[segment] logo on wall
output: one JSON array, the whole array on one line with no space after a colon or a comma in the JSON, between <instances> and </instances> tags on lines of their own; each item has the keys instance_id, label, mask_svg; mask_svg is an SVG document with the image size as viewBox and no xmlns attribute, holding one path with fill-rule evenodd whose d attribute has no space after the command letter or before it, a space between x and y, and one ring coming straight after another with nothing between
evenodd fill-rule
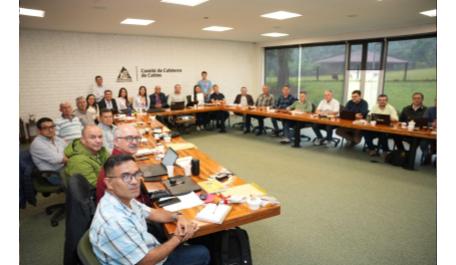
<instances>
[{"instance_id":1,"label":"logo on wall","mask_svg":"<svg viewBox=\"0 0 456 265\"><path fill-rule=\"evenodd\" d=\"M124 67L123 66L117 78L117 82L132 82L132 80L131 76L128 71L128 70Z\"/></svg>"}]
</instances>

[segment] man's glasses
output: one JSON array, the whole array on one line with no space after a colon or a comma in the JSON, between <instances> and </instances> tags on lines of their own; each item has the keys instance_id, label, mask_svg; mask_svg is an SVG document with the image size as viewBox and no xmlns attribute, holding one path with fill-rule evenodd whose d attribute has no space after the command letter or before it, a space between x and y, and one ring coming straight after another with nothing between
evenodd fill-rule
<instances>
[{"instance_id":1,"label":"man's glasses","mask_svg":"<svg viewBox=\"0 0 456 265\"><path fill-rule=\"evenodd\" d=\"M141 170L140 170L133 174L126 173L122 173L120 177L112 176L105 176L108 178L121 178L125 183L130 184L134 177L137 180L145 175L144 174Z\"/></svg>"},{"instance_id":2,"label":"man's glasses","mask_svg":"<svg viewBox=\"0 0 456 265\"><path fill-rule=\"evenodd\" d=\"M53 126L45 126L41 127L40 131L41 130L46 130L55 129L56 125L51 125Z\"/></svg>"},{"instance_id":3,"label":"man's glasses","mask_svg":"<svg viewBox=\"0 0 456 265\"><path fill-rule=\"evenodd\" d=\"M140 141L142 137L138 136L127 136L125 137L117 137L120 139L124 139L129 142L133 142L134 141L138 142Z\"/></svg>"}]
</instances>

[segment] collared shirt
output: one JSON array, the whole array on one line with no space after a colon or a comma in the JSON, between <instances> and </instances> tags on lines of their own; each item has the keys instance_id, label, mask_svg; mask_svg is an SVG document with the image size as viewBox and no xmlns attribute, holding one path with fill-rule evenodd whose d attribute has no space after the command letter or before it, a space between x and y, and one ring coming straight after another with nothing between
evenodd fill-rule
<instances>
[{"instance_id":1,"label":"collared shirt","mask_svg":"<svg viewBox=\"0 0 456 265\"><path fill-rule=\"evenodd\" d=\"M324 99L322 100L321 100L317 108L318 111L325 113L332 112L339 113L340 109L340 105L338 101L335 99L331 99L329 102Z\"/></svg>"},{"instance_id":2,"label":"collared shirt","mask_svg":"<svg viewBox=\"0 0 456 265\"><path fill-rule=\"evenodd\" d=\"M128 108L127 102L125 98L119 97L117 99L116 97L116 102L119 110L127 110Z\"/></svg>"},{"instance_id":3,"label":"collared shirt","mask_svg":"<svg viewBox=\"0 0 456 265\"><path fill-rule=\"evenodd\" d=\"M109 153L111 153L113 149L114 131L116 127L117 126L111 125L113 126L108 126L100 122L98 125L102 130L103 132L103 144L106 148Z\"/></svg>"},{"instance_id":4,"label":"collared shirt","mask_svg":"<svg viewBox=\"0 0 456 265\"><path fill-rule=\"evenodd\" d=\"M356 104L353 100L349 100L346 105L344 109L351 112L360 113L364 116L363 117L364 119L367 115L368 111L368 102L363 99L361 99L361 101L357 103Z\"/></svg>"},{"instance_id":5,"label":"collared shirt","mask_svg":"<svg viewBox=\"0 0 456 265\"><path fill-rule=\"evenodd\" d=\"M289 96L285 98L282 94L278 99L276 103L276 108L283 109L285 109L291 105L297 100L294 96L290 95L287 95Z\"/></svg>"},{"instance_id":6,"label":"collared shirt","mask_svg":"<svg viewBox=\"0 0 456 265\"><path fill-rule=\"evenodd\" d=\"M247 97L243 95L241 95L240 104L242 106L248 106L248 104Z\"/></svg>"},{"instance_id":7,"label":"collared shirt","mask_svg":"<svg viewBox=\"0 0 456 265\"><path fill-rule=\"evenodd\" d=\"M145 205L133 199L130 201L131 209L122 203L116 196L107 191L98 205L89 230L89 238L94 252L98 260L102 264L117 264L121 265L130 264L136 264L140 261L147 255L149 251L161 245L156 238L147 231L146 218L150 216L151 209ZM160 265L167 259L165 259L156 264Z\"/></svg>"},{"instance_id":8,"label":"collared shirt","mask_svg":"<svg viewBox=\"0 0 456 265\"><path fill-rule=\"evenodd\" d=\"M74 115L79 118L82 125L82 126L91 125L95 124L92 113L86 112L88 111L82 112L78 109L77 109L73 112L73 116Z\"/></svg>"},{"instance_id":9,"label":"collared shirt","mask_svg":"<svg viewBox=\"0 0 456 265\"><path fill-rule=\"evenodd\" d=\"M200 80L199 82L198 80L198 85L202 90L204 94L208 94L212 86L212 82L209 80Z\"/></svg>"},{"instance_id":10,"label":"collared shirt","mask_svg":"<svg viewBox=\"0 0 456 265\"><path fill-rule=\"evenodd\" d=\"M106 105L106 109L113 109L113 106L112 101L113 100L109 101L105 99L104 100L104 101Z\"/></svg>"},{"instance_id":11,"label":"collared shirt","mask_svg":"<svg viewBox=\"0 0 456 265\"><path fill-rule=\"evenodd\" d=\"M89 90L89 94L94 94L96 99L96 102L100 102L102 99L103 101L104 93L106 89L104 86L98 86L95 84L94 83L90 92Z\"/></svg>"},{"instance_id":12,"label":"collared shirt","mask_svg":"<svg viewBox=\"0 0 456 265\"><path fill-rule=\"evenodd\" d=\"M30 147L30 151L33 161L37 167L41 171L57 171L61 170L64 166L63 160L64 156L64 151L66 144L64 140L56 136L53 140L41 135L37 135L33 141Z\"/></svg>"},{"instance_id":13,"label":"collared shirt","mask_svg":"<svg viewBox=\"0 0 456 265\"><path fill-rule=\"evenodd\" d=\"M399 120L402 122L407 122L412 120L416 120L420 118L423 118L424 114L427 109L427 107L423 106L423 105L416 108L413 104L403 108L402 112L401 112Z\"/></svg>"},{"instance_id":14,"label":"collared shirt","mask_svg":"<svg viewBox=\"0 0 456 265\"><path fill-rule=\"evenodd\" d=\"M56 135L65 140L67 143L73 140L81 137L82 125L79 118L75 116L73 116L69 119L61 117L60 117L55 120L56 130Z\"/></svg>"},{"instance_id":15,"label":"collared shirt","mask_svg":"<svg viewBox=\"0 0 456 265\"><path fill-rule=\"evenodd\" d=\"M308 113L312 112L312 103L307 100L306 99L303 103L300 101L295 101L290 107L291 110L297 110L302 112L306 112Z\"/></svg>"},{"instance_id":16,"label":"collared shirt","mask_svg":"<svg viewBox=\"0 0 456 265\"><path fill-rule=\"evenodd\" d=\"M225 99L225 96L221 93L212 93L210 96L210 100L218 100L220 101Z\"/></svg>"},{"instance_id":17,"label":"collared shirt","mask_svg":"<svg viewBox=\"0 0 456 265\"><path fill-rule=\"evenodd\" d=\"M255 105L259 107L261 107L274 106L275 102L274 101L274 96L271 94L267 95L263 93L257 98L256 104Z\"/></svg>"},{"instance_id":18,"label":"collared shirt","mask_svg":"<svg viewBox=\"0 0 456 265\"><path fill-rule=\"evenodd\" d=\"M398 116L397 112L393 106L389 104L386 105L385 108L381 109L377 103L372 109L370 112L370 114L379 114L390 115L390 119L393 121L398 121Z\"/></svg>"},{"instance_id":19,"label":"collared shirt","mask_svg":"<svg viewBox=\"0 0 456 265\"><path fill-rule=\"evenodd\" d=\"M186 99L184 95L182 93L180 94L174 94L170 95L170 104L174 102L185 102Z\"/></svg>"},{"instance_id":20,"label":"collared shirt","mask_svg":"<svg viewBox=\"0 0 456 265\"><path fill-rule=\"evenodd\" d=\"M145 110L149 109L150 103L148 99L147 100L147 96L145 97L139 96L141 95L136 95L135 99L133 103L133 108L137 111L141 110Z\"/></svg>"}]
</instances>

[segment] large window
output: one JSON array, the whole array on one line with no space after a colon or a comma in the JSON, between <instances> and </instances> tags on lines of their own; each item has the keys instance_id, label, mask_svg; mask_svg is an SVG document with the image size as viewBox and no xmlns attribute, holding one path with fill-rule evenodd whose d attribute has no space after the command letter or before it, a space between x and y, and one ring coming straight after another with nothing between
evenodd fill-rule
<instances>
[{"instance_id":1,"label":"large window","mask_svg":"<svg viewBox=\"0 0 456 265\"><path fill-rule=\"evenodd\" d=\"M428 106L432 106L436 97L437 90L436 83L436 37L423 38L400 40L392 40L388 42L388 47L384 91L389 97L389 102L400 112L404 106L411 104L411 100L413 92L422 92L425 98L424 103Z\"/></svg>"},{"instance_id":2,"label":"large window","mask_svg":"<svg viewBox=\"0 0 456 265\"><path fill-rule=\"evenodd\" d=\"M301 52L301 66L300 89L308 92L308 97L314 104L318 105L319 101L323 99L323 92L328 89L333 91L335 100L341 101L343 97L344 78L345 66L345 44L339 44L337 45L311 46L309 47L303 46Z\"/></svg>"},{"instance_id":3,"label":"large window","mask_svg":"<svg viewBox=\"0 0 456 265\"><path fill-rule=\"evenodd\" d=\"M269 85L273 94L279 96L282 85L289 85L293 95L297 96L298 90L307 90L311 101L316 104L323 98L323 90L328 89L333 90L335 98L343 104L350 98L351 90L360 89L371 107L375 104L377 95L383 92L389 96L390 102L399 112L405 106L411 104L411 95L415 92L422 92L425 97L425 105L432 106L437 93L436 80L436 36L422 36L403 38L393 38L349 41L345 43L335 43L265 48L265 83Z\"/></svg>"}]
</instances>

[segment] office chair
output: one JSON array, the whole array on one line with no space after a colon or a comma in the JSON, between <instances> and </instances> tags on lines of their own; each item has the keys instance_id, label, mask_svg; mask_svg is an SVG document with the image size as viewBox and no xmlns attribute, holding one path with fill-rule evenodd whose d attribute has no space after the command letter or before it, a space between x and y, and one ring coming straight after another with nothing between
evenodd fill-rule
<instances>
[{"instance_id":1,"label":"office chair","mask_svg":"<svg viewBox=\"0 0 456 265\"><path fill-rule=\"evenodd\" d=\"M245 122L244 116L243 114L239 114L234 112L234 116L238 116L241 117L241 121L239 122L237 122L231 125L232 129L233 128L239 127L241 131L242 129L243 131Z\"/></svg>"},{"instance_id":2,"label":"office chair","mask_svg":"<svg viewBox=\"0 0 456 265\"><path fill-rule=\"evenodd\" d=\"M89 239L89 231L86 231L82 237L79 241L77 248L77 254L79 259L83 265L100 265L93 251L92 246Z\"/></svg>"}]
</instances>

